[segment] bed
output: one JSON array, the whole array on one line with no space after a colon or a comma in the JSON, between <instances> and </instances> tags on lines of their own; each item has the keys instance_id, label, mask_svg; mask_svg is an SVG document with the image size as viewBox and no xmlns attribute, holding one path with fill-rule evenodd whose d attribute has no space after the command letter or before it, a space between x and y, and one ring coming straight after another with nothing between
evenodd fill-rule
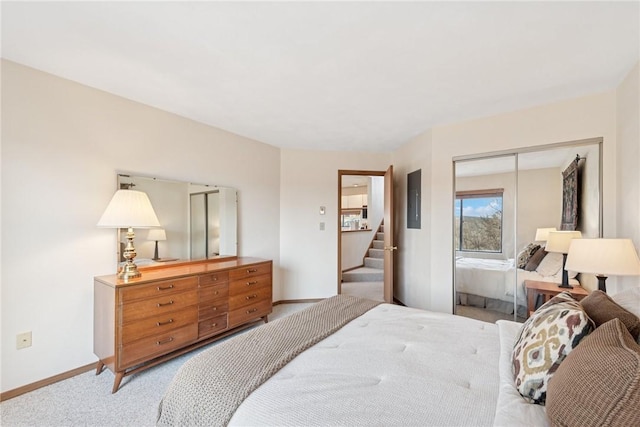
<instances>
[{"instance_id":1,"label":"bed","mask_svg":"<svg viewBox=\"0 0 640 427\"><path fill-rule=\"evenodd\" d=\"M527 318L527 300L524 280L532 280L558 283L562 282L562 255L555 253L547 253L533 269L516 268L516 263L514 259L507 260L465 257L457 256L456 261L456 296L458 304L478 306L509 314L513 314L514 297L517 305L518 316ZM572 274L569 284L578 285L579 281ZM514 277L516 282L516 291L514 296Z\"/></svg>"},{"instance_id":2,"label":"bed","mask_svg":"<svg viewBox=\"0 0 640 427\"><path fill-rule=\"evenodd\" d=\"M343 295L330 298L292 315L269 323L213 347L189 360L176 375L159 406L158 425L419 425L491 426L531 425L542 426L547 424L544 407L525 402L513 385L511 358L515 338L522 324L509 321L499 321L493 324L462 317L364 300ZM310 339L301 339L298 329L325 329L328 324L330 330ZM336 325L331 318L343 316Z\"/></svg>"}]
</instances>

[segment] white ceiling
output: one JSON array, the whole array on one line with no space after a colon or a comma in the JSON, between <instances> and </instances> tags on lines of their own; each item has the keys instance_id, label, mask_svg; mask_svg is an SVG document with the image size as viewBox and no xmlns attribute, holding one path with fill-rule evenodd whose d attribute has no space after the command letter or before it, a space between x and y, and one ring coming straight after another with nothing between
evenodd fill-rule
<instances>
[{"instance_id":1,"label":"white ceiling","mask_svg":"<svg viewBox=\"0 0 640 427\"><path fill-rule=\"evenodd\" d=\"M391 151L431 127L614 89L639 58L639 2L627 2L189 2L2 2L2 57L251 138L280 147L331 150Z\"/></svg>"}]
</instances>

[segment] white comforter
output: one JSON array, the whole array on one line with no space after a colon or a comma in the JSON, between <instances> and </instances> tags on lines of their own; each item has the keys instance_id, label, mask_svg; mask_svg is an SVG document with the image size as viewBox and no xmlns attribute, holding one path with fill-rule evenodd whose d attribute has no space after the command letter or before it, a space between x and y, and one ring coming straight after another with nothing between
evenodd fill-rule
<instances>
[{"instance_id":1,"label":"white comforter","mask_svg":"<svg viewBox=\"0 0 640 427\"><path fill-rule=\"evenodd\" d=\"M513 304L514 296L514 279L516 283L516 303L521 306L527 305L524 281L531 280L558 283L562 282L562 269L554 271L552 275L544 275L536 271L528 271L521 269L516 269L513 259L504 260L472 258L461 257L456 260L456 291L509 302ZM578 286L579 282L575 279L570 279L569 284Z\"/></svg>"},{"instance_id":2,"label":"white comforter","mask_svg":"<svg viewBox=\"0 0 640 427\"><path fill-rule=\"evenodd\" d=\"M302 353L251 394L238 409L231 420L230 425L448 425L493 425L500 391L500 333L497 325L451 315L383 304L354 320L329 337Z\"/></svg>"}]
</instances>

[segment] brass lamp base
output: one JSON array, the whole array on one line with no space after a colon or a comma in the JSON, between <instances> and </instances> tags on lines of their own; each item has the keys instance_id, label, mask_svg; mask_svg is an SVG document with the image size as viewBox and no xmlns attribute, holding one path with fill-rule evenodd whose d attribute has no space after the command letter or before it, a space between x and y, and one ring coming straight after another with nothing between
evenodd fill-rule
<instances>
[{"instance_id":1,"label":"brass lamp base","mask_svg":"<svg viewBox=\"0 0 640 427\"><path fill-rule=\"evenodd\" d=\"M142 275L138 269L136 264L131 261L132 260L127 260L127 261L118 274L117 277L122 280L127 281L127 280L141 277Z\"/></svg>"},{"instance_id":2,"label":"brass lamp base","mask_svg":"<svg viewBox=\"0 0 640 427\"><path fill-rule=\"evenodd\" d=\"M133 242L135 235L132 227L129 227L126 235L127 241L126 247L123 252L123 258L125 258L125 263L122 268L122 270L118 273L117 278L126 281L130 279L138 278L142 276L133 260L137 254L133 245Z\"/></svg>"}]
</instances>

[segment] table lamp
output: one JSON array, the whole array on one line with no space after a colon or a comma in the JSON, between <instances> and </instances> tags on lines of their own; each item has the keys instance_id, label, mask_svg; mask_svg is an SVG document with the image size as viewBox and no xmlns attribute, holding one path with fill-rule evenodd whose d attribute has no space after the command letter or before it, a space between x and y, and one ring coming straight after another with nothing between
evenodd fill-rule
<instances>
[{"instance_id":1,"label":"table lamp","mask_svg":"<svg viewBox=\"0 0 640 427\"><path fill-rule=\"evenodd\" d=\"M153 261L157 261L161 259L158 254L158 241L166 241L166 233L164 229L160 228L154 228L149 230L147 240L155 241L155 247Z\"/></svg>"},{"instance_id":2,"label":"table lamp","mask_svg":"<svg viewBox=\"0 0 640 427\"><path fill-rule=\"evenodd\" d=\"M566 264L568 269L582 273L595 274L598 280L598 289L606 293L606 278L610 275L640 275L640 260L631 239L581 239L571 242Z\"/></svg>"},{"instance_id":3,"label":"table lamp","mask_svg":"<svg viewBox=\"0 0 640 427\"><path fill-rule=\"evenodd\" d=\"M545 241L545 243L548 239L549 232L558 230L554 227L550 227L552 228L537 228L534 240L537 241Z\"/></svg>"},{"instance_id":4,"label":"table lamp","mask_svg":"<svg viewBox=\"0 0 640 427\"><path fill-rule=\"evenodd\" d=\"M146 193L140 191L130 190L118 190L113 196L97 225L100 227L113 228L127 228L127 243L123 253L125 262L117 277L125 281L142 276L133 260L137 254L133 245L135 235L132 228L148 228L160 226L159 222L148 197Z\"/></svg>"},{"instance_id":5,"label":"table lamp","mask_svg":"<svg viewBox=\"0 0 640 427\"><path fill-rule=\"evenodd\" d=\"M545 249L548 252L560 253L563 255L562 274L562 283L558 286L561 288L574 288L568 282L568 273L565 267L570 245L573 239L581 239L581 231L548 231L548 237Z\"/></svg>"}]
</instances>

